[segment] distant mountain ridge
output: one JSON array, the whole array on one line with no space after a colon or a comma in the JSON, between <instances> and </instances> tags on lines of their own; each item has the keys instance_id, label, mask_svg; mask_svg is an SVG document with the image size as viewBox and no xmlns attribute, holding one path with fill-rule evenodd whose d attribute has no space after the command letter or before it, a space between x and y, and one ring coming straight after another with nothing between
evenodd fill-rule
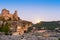
<instances>
[{"instance_id":1,"label":"distant mountain ridge","mask_svg":"<svg viewBox=\"0 0 60 40\"><path fill-rule=\"evenodd\" d=\"M54 30L56 28L60 28L60 21L42 21L38 23L34 25L32 25L38 29L44 28L45 29L50 30Z\"/></svg>"}]
</instances>

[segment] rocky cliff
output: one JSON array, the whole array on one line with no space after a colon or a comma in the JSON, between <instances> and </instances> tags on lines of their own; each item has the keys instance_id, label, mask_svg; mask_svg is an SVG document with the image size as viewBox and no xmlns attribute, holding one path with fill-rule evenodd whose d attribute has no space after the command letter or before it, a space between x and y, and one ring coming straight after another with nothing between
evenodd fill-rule
<instances>
[{"instance_id":1,"label":"rocky cliff","mask_svg":"<svg viewBox=\"0 0 60 40\"><path fill-rule=\"evenodd\" d=\"M9 28L9 31L7 31L13 35L23 35L25 30L26 31L27 31L29 27L33 26L32 25L32 22L31 22L24 20L20 19L20 16L19 18L16 10L14 13L15 14L11 14L9 10L5 9L3 9L0 14L0 26L1 30L3 26L3 28L6 27L7 24ZM4 31L5 31L5 30L4 29Z\"/></svg>"},{"instance_id":2,"label":"rocky cliff","mask_svg":"<svg viewBox=\"0 0 60 40\"><path fill-rule=\"evenodd\" d=\"M8 11L10 10L4 9L3 9L0 15L0 19L1 21L3 17L5 21L6 20L20 20L20 19L17 14L17 11L14 12L14 14L12 14ZM2 18L1 19L1 17L2 17Z\"/></svg>"}]
</instances>

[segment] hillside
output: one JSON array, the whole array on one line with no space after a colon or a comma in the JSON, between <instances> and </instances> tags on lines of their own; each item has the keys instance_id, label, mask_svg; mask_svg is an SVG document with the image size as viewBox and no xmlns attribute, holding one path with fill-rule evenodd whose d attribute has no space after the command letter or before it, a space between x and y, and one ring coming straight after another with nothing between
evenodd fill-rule
<instances>
[{"instance_id":1,"label":"hillside","mask_svg":"<svg viewBox=\"0 0 60 40\"><path fill-rule=\"evenodd\" d=\"M52 21L48 22L42 21L32 26L36 27L36 29L42 29L53 30L56 28L60 28L60 21Z\"/></svg>"}]
</instances>

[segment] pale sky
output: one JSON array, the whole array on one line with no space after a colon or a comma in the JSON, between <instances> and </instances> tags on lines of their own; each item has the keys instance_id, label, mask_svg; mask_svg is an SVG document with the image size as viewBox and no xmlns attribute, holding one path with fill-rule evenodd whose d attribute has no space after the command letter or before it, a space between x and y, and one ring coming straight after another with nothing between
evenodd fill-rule
<instances>
[{"instance_id":1,"label":"pale sky","mask_svg":"<svg viewBox=\"0 0 60 40\"><path fill-rule=\"evenodd\" d=\"M60 0L0 0L0 13L2 9L5 8L9 10L11 10L9 11L13 14L16 9L18 12L19 17L24 20L30 21L34 23L36 23L40 21L55 21L60 20Z\"/></svg>"}]
</instances>

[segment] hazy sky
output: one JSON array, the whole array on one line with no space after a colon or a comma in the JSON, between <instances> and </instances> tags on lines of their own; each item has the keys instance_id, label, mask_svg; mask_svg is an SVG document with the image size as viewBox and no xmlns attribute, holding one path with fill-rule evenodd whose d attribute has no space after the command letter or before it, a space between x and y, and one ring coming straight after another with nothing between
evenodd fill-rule
<instances>
[{"instance_id":1,"label":"hazy sky","mask_svg":"<svg viewBox=\"0 0 60 40\"><path fill-rule=\"evenodd\" d=\"M11 10L9 11L13 14L15 9L16 11L17 9L19 17L24 20L31 21L34 23L39 22L39 20L42 21L51 21L55 20L53 21L60 20L60 0L0 0L0 13L2 9L5 8L9 10Z\"/></svg>"}]
</instances>

